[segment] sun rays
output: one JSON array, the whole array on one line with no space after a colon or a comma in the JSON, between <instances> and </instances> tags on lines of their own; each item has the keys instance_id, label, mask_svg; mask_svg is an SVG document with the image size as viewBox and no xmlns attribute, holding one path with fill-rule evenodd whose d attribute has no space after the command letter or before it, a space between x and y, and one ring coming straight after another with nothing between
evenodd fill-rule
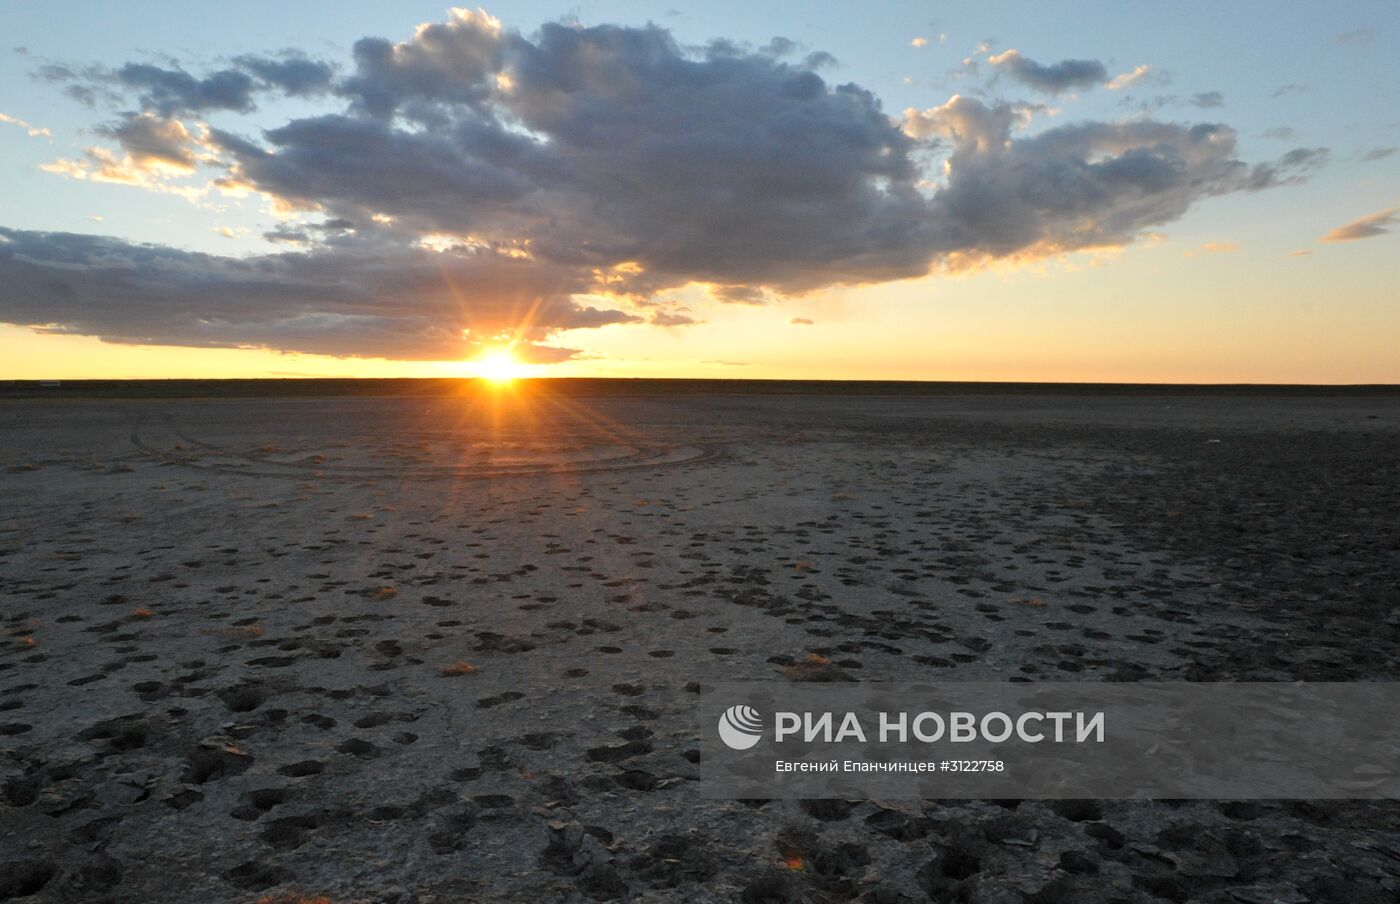
<instances>
[{"instance_id":1,"label":"sun rays","mask_svg":"<svg viewBox=\"0 0 1400 904\"><path fill-rule=\"evenodd\" d=\"M499 386L507 385L524 375L524 364L515 357L512 349L504 348L486 352L474 362L475 373L480 379Z\"/></svg>"}]
</instances>

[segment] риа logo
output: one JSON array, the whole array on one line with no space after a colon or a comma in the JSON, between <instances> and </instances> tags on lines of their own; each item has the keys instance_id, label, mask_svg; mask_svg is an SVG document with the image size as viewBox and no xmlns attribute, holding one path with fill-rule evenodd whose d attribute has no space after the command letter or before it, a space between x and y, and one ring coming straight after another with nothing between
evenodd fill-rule
<instances>
[{"instance_id":1,"label":"\u0440\u0438\u0430 logo","mask_svg":"<svg viewBox=\"0 0 1400 904\"><path fill-rule=\"evenodd\" d=\"M718 722L718 732L721 739L730 749L747 750L757 744L762 736L762 722L759 713L754 709L746 705L735 705L724 711Z\"/></svg>"}]
</instances>

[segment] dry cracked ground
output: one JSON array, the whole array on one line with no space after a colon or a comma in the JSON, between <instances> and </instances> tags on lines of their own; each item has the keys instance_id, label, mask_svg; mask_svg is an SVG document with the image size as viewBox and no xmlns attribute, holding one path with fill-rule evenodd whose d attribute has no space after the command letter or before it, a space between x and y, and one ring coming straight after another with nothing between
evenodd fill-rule
<instances>
[{"instance_id":1,"label":"dry cracked ground","mask_svg":"<svg viewBox=\"0 0 1400 904\"><path fill-rule=\"evenodd\" d=\"M627 398L462 397L3 402L0 414L0 900L75 902L737 901L742 902L1391 902L1400 898L1400 803L1289 801L712 801L692 793L699 755L687 708L697 685L716 680L1395 680L1400 670L1400 396L1167 395L903 397L652 395Z\"/></svg>"}]
</instances>

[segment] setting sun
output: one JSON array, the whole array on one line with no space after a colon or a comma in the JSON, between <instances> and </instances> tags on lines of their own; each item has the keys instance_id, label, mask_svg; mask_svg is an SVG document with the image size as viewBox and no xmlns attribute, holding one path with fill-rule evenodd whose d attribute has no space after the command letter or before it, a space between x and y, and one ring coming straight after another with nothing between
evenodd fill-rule
<instances>
[{"instance_id":1,"label":"setting sun","mask_svg":"<svg viewBox=\"0 0 1400 904\"><path fill-rule=\"evenodd\" d=\"M479 378L498 384L508 383L522 375L522 366L509 349L503 349L490 352L484 355L476 361L476 371Z\"/></svg>"}]
</instances>

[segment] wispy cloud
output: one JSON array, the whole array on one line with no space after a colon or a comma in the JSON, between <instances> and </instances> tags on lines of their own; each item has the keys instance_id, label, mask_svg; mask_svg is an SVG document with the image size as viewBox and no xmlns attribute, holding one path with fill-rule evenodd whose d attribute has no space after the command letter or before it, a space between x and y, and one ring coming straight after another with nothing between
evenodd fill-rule
<instances>
[{"instance_id":1,"label":"wispy cloud","mask_svg":"<svg viewBox=\"0 0 1400 904\"><path fill-rule=\"evenodd\" d=\"M656 312L648 321L654 325L665 327L676 327L696 325L702 322L686 314L675 312Z\"/></svg>"},{"instance_id":2,"label":"wispy cloud","mask_svg":"<svg viewBox=\"0 0 1400 904\"><path fill-rule=\"evenodd\" d=\"M199 77L181 68L133 62L114 68L93 65L77 67L52 63L41 66L33 75L41 80L64 85L68 95L91 106L105 99L117 101L133 95L142 110L165 117L222 110L245 113L256 109L258 96L269 93L300 97L315 96L329 91L335 71L333 65L313 59L295 50L273 56L243 55L234 59L232 66Z\"/></svg>"},{"instance_id":3,"label":"wispy cloud","mask_svg":"<svg viewBox=\"0 0 1400 904\"><path fill-rule=\"evenodd\" d=\"M1149 78L1153 73L1152 66L1145 64L1141 64L1128 71L1118 75L1107 82L1106 87L1110 90L1122 90L1142 82Z\"/></svg>"},{"instance_id":4,"label":"wispy cloud","mask_svg":"<svg viewBox=\"0 0 1400 904\"><path fill-rule=\"evenodd\" d=\"M1344 45L1359 45L1371 43L1375 37L1375 29L1364 27L1336 34L1333 38L1333 43Z\"/></svg>"},{"instance_id":5,"label":"wispy cloud","mask_svg":"<svg viewBox=\"0 0 1400 904\"><path fill-rule=\"evenodd\" d=\"M1183 257L1191 258L1201 255L1207 255L1230 254L1239 252L1242 248L1237 242L1207 242L1196 248L1189 249L1183 252Z\"/></svg>"},{"instance_id":6,"label":"wispy cloud","mask_svg":"<svg viewBox=\"0 0 1400 904\"><path fill-rule=\"evenodd\" d=\"M24 120L4 113L0 113L0 123L10 124L25 130L30 137L43 137L48 138L52 136L49 128L37 127Z\"/></svg>"},{"instance_id":7,"label":"wispy cloud","mask_svg":"<svg viewBox=\"0 0 1400 904\"><path fill-rule=\"evenodd\" d=\"M1390 227L1400 221L1400 207L1392 207L1358 219L1338 227L1320 238L1319 241L1329 243L1347 242L1376 237L1389 233Z\"/></svg>"}]
</instances>

